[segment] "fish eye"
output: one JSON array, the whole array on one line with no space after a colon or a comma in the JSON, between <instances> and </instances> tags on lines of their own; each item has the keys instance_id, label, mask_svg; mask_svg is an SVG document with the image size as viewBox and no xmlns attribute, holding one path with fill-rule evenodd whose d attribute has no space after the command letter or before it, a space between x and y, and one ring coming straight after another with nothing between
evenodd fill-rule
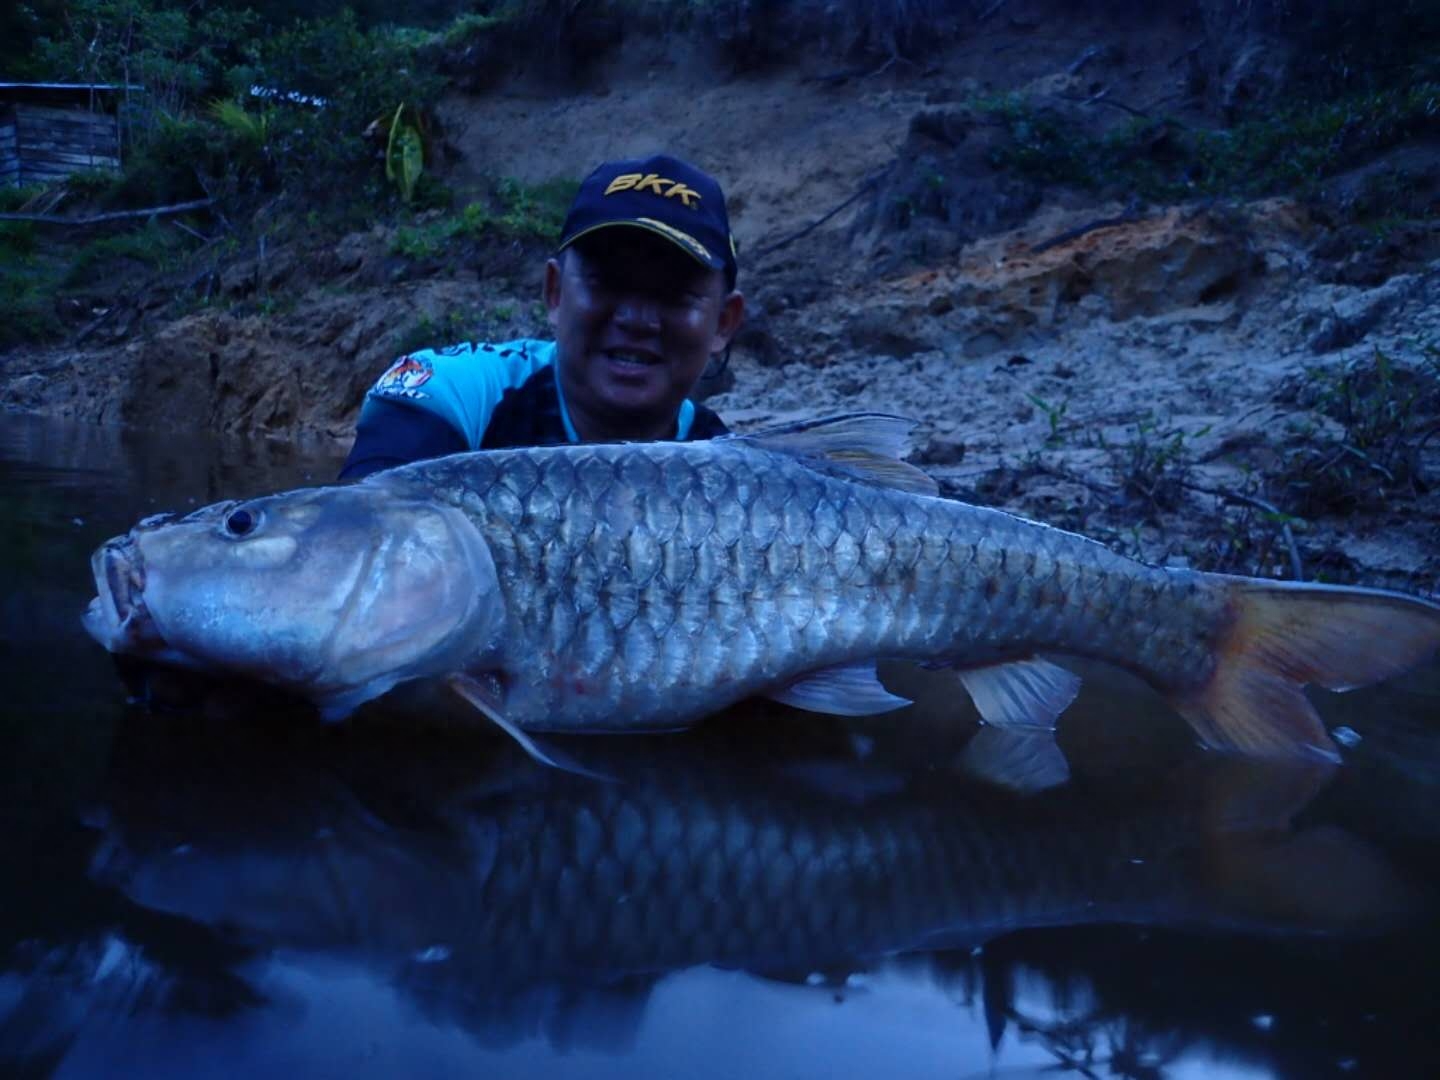
<instances>
[{"instance_id":1,"label":"fish eye","mask_svg":"<svg viewBox=\"0 0 1440 1080\"><path fill-rule=\"evenodd\" d=\"M243 537L254 531L259 522L259 516L244 508L238 508L227 515L224 521L224 529L227 535L234 537Z\"/></svg>"}]
</instances>

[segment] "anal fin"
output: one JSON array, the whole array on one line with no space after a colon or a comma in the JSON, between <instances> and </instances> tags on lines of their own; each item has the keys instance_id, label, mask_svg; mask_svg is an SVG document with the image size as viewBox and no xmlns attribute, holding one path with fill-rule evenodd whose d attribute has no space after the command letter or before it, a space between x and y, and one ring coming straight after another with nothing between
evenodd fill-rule
<instances>
[{"instance_id":1,"label":"anal fin","mask_svg":"<svg viewBox=\"0 0 1440 1080\"><path fill-rule=\"evenodd\" d=\"M961 670L960 677L985 722L999 727L1053 730L1058 717L1071 703L1080 691L1081 679L1066 669L1046 660L1032 658Z\"/></svg>"},{"instance_id":2,"label":"anal fin","mask_svg":"<svg viewBox=\"0 0 1440 1080\"><path fill-rule=\"evenodd\" d=\"M865 716L892 711L912 703L908 699L891 694L880 684L873 662L825 668L804 676L785 687L764 695L775 701L809 711L848 716Z\"/></svg>"}]
</instances>

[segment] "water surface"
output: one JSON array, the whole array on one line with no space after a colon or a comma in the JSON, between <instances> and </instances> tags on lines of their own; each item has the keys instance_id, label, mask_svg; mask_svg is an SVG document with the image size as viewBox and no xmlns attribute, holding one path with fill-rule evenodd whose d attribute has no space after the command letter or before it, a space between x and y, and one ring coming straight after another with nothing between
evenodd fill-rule
<instances>
[{"instance_id":1,"label":"water surface","mask_svg":"<svg viewBox=\"0 0 1440 1080\"><path fill-rule=\"evenodd\" d=\"M914 708L858 723L749 702L680 737L564 739L564 747L609 783L541 770L448 702L384 704L343 725L323 726L296 704L242 687L147 679L117 667L81 630L90 550L146 514L329 479L336 457L278 446L148 437L0 415L0 815L0 1071L42 1076L143 1075L828 1076L1420 1076L1440 1068L1436 854L1440 854L1440 673L1436 665L1380 688L1317 699L1327 720L1359 737L1334 774L1237 763L1194 749L1183 724L1134 681L1086 667L1087 689L1061 723L1075 778L1064 787L1022 800L967 777L962 763L974 716L941 674L886 671Z\"/></svg>"}]
</instances>

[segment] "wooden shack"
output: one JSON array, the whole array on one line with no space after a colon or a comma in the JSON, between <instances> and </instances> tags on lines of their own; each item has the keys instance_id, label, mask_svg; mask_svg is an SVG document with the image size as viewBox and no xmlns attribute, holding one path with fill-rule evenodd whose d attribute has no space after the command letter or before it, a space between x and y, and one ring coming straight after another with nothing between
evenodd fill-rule
<instances>
[{"instance_id":1,"label":"wooden shack","mask_svg":"<svg viewBox=\"0 0 1440 1080\"><path fill-rule=\"evenodd\" d=\"M0 82L0 184L27 185L54 182L82 169L120 168L120 137L116 111L123 87L106 85Z\"/></svg>"}]
</instances>

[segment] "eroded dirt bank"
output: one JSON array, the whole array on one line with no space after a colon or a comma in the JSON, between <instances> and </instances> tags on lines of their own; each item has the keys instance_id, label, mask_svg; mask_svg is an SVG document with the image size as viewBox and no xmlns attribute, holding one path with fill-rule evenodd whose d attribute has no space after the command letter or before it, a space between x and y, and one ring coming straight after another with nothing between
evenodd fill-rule
<instances>
[{"instance_id":1,"label":"eroded dirt bank","mask_svg":"<svg viewBox=\"0 0 1440 1080\"><path fill-rule=\"evenodd\" d=\"M628 45L576 96L521 81L480 98L454 96L443 113L457 159L447 176L457 189L497 173L530 182L582 174L600 158L669 148L717 172L730 195L752 316L725 376L705 387L740 429L805 414L864 408L898 412L919 420L917 457L954 493L1085 532L1141 556L1238 572L1362 581L1434 593L1440 581L1440 268L1435 225L1342 231L1323 208L1380 171L1418 192L1436 189L1440 149L1415 143L1336 182L1322 199L1153 205L1020 182L990 166L994 131L964 103L977 91L1046 94L1071 108L1077 124L1100 124L1086 97L1102 89L1138 102L1183 92L1183 36L1161 25L1075 67L1093 44L1079 24L1049 37L1009 26L960 45L922 72L905 66L838 77L819 60L767 75L733 76L653 42ZM258 437L347 439L366 386L398 351L466 336L494 339L545 332L537 306L541 252L489 251L478 261L398 255L393 228L321 243L294 229L228 261L203 283L210 305L172 318L158 286L136 284L65 347L17 349L0 359L0 404L94 422L240 431Z\"/></svg>"}]
</instances>

